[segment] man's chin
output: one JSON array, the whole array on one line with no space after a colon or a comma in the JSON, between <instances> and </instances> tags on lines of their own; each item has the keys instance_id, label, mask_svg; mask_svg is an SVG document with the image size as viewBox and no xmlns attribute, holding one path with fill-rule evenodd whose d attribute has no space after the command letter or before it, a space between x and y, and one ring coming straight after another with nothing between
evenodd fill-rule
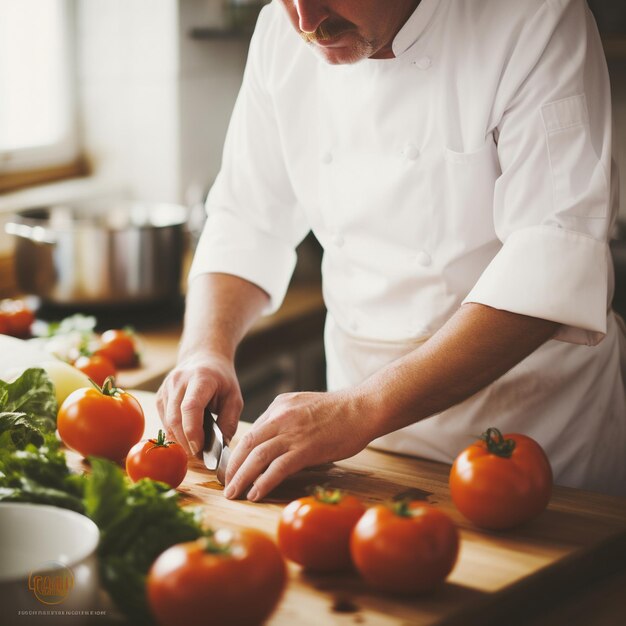
<instances>
[{"instance_id":1,"label":"man's chin","mask_svg":"<svg viewBox=\"0 0 626 626\"><path fill-rule=\"evenodd\" d=\"M330 65L338 65L355 64L369 57L369 50L364 49L364 47L347 46L343 47L324 47L314 43L309 44L320 58Z\"/></svg>"}]
</instances>

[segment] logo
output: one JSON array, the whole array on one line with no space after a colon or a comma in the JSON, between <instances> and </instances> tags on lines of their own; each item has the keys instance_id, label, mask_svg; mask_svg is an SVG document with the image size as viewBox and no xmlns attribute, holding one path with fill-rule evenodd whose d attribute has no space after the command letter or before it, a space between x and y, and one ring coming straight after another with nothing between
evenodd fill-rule
<instances>
[{"instance_id":1,"label":"logo","mask_svg":"<svg viewBox=\"0 0 626 626\"><path fill-rule=\"evenodd\" d=\"M71 569L60 562L50 561L30 573L28 581L28 587L33 593L39 602L48 605L56 605L62 603L66 598L74 586L74 575Z\"/></svg>"}]
</instances>

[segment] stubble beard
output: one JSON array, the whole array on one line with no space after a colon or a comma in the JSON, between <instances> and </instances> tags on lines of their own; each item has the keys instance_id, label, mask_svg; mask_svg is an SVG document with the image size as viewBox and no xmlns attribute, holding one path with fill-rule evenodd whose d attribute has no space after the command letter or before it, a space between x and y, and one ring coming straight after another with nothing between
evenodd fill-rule
<instances>
[{"instance_id":1,"label":"stubble beard","mask_svg":"<svg viewBox=\"0 0 626 626\"><path fill-rule=\"evenodd\" d=\"M315 32L311 33L300 31L300 35L307 44L312 47L317 54L322 57L322 59L331 64L353 64L370 57L376 52L377 48L375 42L367 40L363 37L351 26L333 25L328 26L321 24ZM317 42L327 40L340 35L352 33L354 42L351 46L344 48L324 48L317 45ZM332 59L337 54L341 54L340 59Z\"/></svg>"}]
</instances>

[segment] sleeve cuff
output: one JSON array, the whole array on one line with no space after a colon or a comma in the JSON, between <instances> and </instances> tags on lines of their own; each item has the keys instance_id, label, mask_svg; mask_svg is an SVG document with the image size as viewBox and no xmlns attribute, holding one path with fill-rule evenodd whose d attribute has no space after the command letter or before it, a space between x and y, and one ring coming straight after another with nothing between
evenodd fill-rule
<instances>
[{"instance_id":1,"label":"sleeve cuff","mask_svg":"<svg viewBox=\"0 0 626 626\"><path fill-rule=\"evenodd\" d=\"M188 277L188 284L198 275L205 273L223 273L235 275L255 284L268 293L271 301L263 313L267 315L276 311L282 303L295 267L297 258L295 250L284 242L242 220L225 210L217 210L213 209L210 213L198 243Z\"/></svg>"},{"instance_id":2,"label":"sleeve cuff","mask_svg":"<svg viewBox=\"0 0 626 626\"><path fill-rule=\"evenodd\" d=\"M607 297L608 285L607 244L577 232L549 226L533 226L516 231L509 236L501 249L485 270L463 303L471 302L517 313L558 322L562 325L554 338L572 343L591 345L599 343L606 333Z\"/></svg>"}]
</instances>

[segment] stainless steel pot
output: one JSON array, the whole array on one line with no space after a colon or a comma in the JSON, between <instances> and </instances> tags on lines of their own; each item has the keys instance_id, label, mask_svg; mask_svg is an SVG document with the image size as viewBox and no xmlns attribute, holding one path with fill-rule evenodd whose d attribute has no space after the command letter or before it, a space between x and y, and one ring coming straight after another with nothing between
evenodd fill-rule
<instances>
[{"instance_id":1,"label":"stainless steel pot","mask_svg":"<svg viewBox=\"0 0 626 626\"><path fill-rule=\"evenodd\" d=\"M66 205L25 210L16 214L13 220L5 225L6 232L17 237L15 252L16 276L20 290L39 296L44 302L57 305L88 306L103 306L146 303L168 299L180 295L181 269L185 238L184 225L187 218L187 208L178 205L142 203L125 201L112 204L94 203L71 206Z\"/></svg>"}]
</instances>

